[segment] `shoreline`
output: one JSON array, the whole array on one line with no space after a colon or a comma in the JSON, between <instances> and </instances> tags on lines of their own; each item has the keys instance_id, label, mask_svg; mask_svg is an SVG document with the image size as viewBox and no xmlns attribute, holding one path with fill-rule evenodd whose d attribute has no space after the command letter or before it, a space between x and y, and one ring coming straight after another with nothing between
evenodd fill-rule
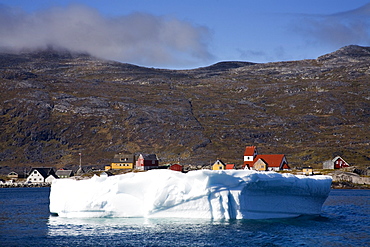
<instances>
[{"instance_id":1,"label":"shoreline","mask_svg":"<svg viewBox=\"0 0 370 247\"><path fill-rule=\"evenodd\" d=\"M28 188L47 187L51 187L51 184L49 183L32 184L32 183L27 184L25 183L14 183L10 184L0 184L0 188Z\"/></svg>"},{"instance_id":2,"label":"shoreline","mask_svg":"<svg viewBox=\"0 0 370 247\"><path fill-rule=\"evenodd\" d=\"M333 181L331 187L331 189L360 189L369 190L370 188L370 186L368 185L355 184L348 182L343 181L339 182L337 181Z\"/></svg>"},{"instance_id":3,"label":"shoreline","mask_svg":"<svg viewBox=\"0 0 370 247\"><path fill-rule=\"evenodd\" d=\"M355 184L348 182L341 181L343 182L341 182L333 181L331 185L331 189L353 189L370 190L370 186L368 185ZM25 183L14 183L10 184L0 184L0 188L28 188L47 187L51 187L51 184L49 183L32 184L32 183L27 184Z\"/></svg>"}]
</instances>

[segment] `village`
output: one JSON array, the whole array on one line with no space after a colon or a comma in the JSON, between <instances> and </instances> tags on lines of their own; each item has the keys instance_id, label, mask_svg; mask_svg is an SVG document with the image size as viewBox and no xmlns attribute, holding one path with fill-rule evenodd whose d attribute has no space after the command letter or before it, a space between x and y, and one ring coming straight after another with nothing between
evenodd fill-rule
<instances>
[{"instance_id":1,"label":"village","mask_svg":"<svg viewBox=\"0 0 370 247\"><path fill-rule=\"evenodd\" d=\"M155 169L167 169L185 173L191 170L207 169L214 170L234 170L239 169L261 171L265 171L288 172L301 175L312 176L316 174L322 174L319 172L315 172L312 167L301 167L292 169L289 165L285 154L259 154L256 146L246 146L244 151L243 160L243 165L238 167L234 164L226 163L218 159L212 164L201 166L196 166L182 165L177 163L160 165L160 160L156 154L143 154L119 153L115 154L110 165L106 165L104 169L84 171L81 165L81 153L80 156L80 167L75 171L68 169L59 169L55 171L53 167L34 167L29 172L22 175L12 171L7 176L7 180L0 179L0 187L31 187L50 186L54 179L59 179L72 178L78 180L88 178L92 175L109 176L130 172L140 172ZM336 170L351 167L342 157L338 156L330 160L323 162L323 170ZM341 172L336 179L350 182L354 182L358 184L370 184L370 179L367 177L354 177L358 179L353 180L353 176L347 172ZM364 176L369 174L360 174Z\"/></svg>"}]
</instances>

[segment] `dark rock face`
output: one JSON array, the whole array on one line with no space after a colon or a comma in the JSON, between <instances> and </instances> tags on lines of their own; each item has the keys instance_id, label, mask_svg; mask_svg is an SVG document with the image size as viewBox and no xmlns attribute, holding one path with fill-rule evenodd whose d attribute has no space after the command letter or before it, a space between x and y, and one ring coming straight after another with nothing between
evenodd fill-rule
<instances>
[{"instance_id":1,"label":"dark rock face","mask_svg":"<svg viewBox=\"0 0 370 247\"><path fill-rule=\"evenodd\" d=\"M368 166L370 135L369 123L370 111L370 47L348 46L314 60L308 60L259 64L243 62L223 62L208 67L191 70L163 70L146 68L94 58L84 54L74 54L49 51L19 54L0 54L0 166L10 166L40 164L60 167L78 163L78 153L82 151L84 164L102 166L109 163L115 153L123 151L135 153L156 153L163 163L174 162L197 165L208 164L218 158L239 165L243 163L243 154L245 145L257 145L261 153L285 153L292 166L310 165L321 167L321 163L338 153L351 163Z\"/></svg>"}]
</instances>

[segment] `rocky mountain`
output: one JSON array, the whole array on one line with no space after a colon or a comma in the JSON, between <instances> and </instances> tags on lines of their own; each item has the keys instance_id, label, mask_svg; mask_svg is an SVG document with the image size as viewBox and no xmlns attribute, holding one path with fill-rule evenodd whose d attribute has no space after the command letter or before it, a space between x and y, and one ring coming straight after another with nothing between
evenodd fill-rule
<instances>
[{"instance_id":1,"label":"rocky mountain","mask_svg":"<svg viewBox=\"0 0 370 247\"><path fill-rule=\"evenodd\" d=\"M39 165L59 168L78 164L81 152L83 165L99 167L109 163L115 153L125 151L135 153L156 153L163 163L177 162L196 165L208 164L218 159L239 165L243 164L243 153L246 145L256 145L260 153L284 153L292 167L309 165L320 168L322 162L339 155L352 165L369 166L370 118L370 47L348 46L329 54L310 60L267 63L259 64L244 62L223 62L207 67L190 70L168 70L148 68L95 58L85 54L76 54L51 50L17 54L0 54L0 171Z\"/></svg>"}]
</instances>

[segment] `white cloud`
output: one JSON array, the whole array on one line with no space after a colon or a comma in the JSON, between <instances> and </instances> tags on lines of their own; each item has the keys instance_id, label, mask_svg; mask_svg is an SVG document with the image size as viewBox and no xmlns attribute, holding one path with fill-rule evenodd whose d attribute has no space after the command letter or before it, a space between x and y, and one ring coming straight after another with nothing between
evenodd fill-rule
<instances>
[{"instance_id":1,"label":"white cloud","mask_svg":"<svg viewBox=\"0 0 370 247\"><path fill-rule=\"evenodd\" d=\"M206 62L212 57L208 50L207 43L209 36L209 30L205 27L199 27L187 22L182 21L175 18L163 17L140 13L134 13L130 15L111 18L106 17L90 7L79 5L72 5L65 8L56 7L30 14L18 9L0 6L0 48L16 50L29 49L41 49L49 47L68 49L77 52L86 52L94 56L142 65L155 67L178 66L188 66L194 63Z\"/></svg>"},{"instance_id":2,"label":"white cloud","mask_svg":"<svg viewBox=\"0 0 370 247\"><path fill-rule=\"evenodd\" d=\"M358 8L350 11L338 13L330 15L318 15L306 16L294 25L293 31L301 35L309 43L315 45L319 44L322 45L326 45L338 48L339 47L351 44L366 45L370 45L370 3Z\"/></svg>"}]
</instances>

